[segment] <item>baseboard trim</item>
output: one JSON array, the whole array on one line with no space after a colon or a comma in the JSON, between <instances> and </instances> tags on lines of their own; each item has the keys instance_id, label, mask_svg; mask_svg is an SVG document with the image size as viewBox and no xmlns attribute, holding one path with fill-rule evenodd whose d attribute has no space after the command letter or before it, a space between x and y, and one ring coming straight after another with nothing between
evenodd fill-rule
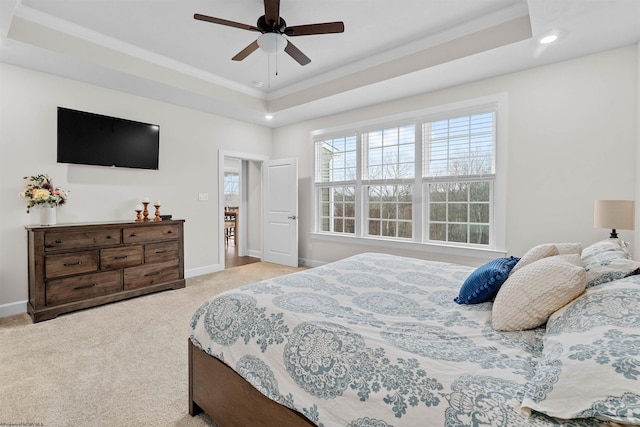
<instances>
[{"instance_id":1,"label":"baseboard trim","mask_svg":"<svg viewBox=\"0 0 640 427\"><path fill-rule=\"evenodd\" d=\"M248 253L248 256L258 258L262 261L262 252L260 251L254 250L250 250L246 253Z\"/></svg>"},{"instance_id":2,"label":"baseboard trim","mask_svg":"<svg viewBox=\"0 0 640 427\"><path fill-rule=\"evenodd\" d=\"M7 304L0 305L0 317L5 317L18 314L27 313L27 307L28 301L26 300L24 301L20 301Z\"/></svg>"},{"instance_id":3,"label":"baseboard trim","mask_svg":"<svg viewBox=\"0 0 640 427\"><path fill-rule=\"evenodd\" d=\"M212 265L185 270L185 278L195 277L198 276L218 272L223 270L223 267L219 264Z\"/></svg>"},{"instance_id":4,"label":"baseboard trim","mask_svg":"<svg viewBox=\"0 0 640 427\"><path fill-rule=\"evenodd\" d=\"M318 267L327 264L326 262L317 261L304 258L299 258L298 261L299 266L314 267Z\"/></svg>"}]
</instances>

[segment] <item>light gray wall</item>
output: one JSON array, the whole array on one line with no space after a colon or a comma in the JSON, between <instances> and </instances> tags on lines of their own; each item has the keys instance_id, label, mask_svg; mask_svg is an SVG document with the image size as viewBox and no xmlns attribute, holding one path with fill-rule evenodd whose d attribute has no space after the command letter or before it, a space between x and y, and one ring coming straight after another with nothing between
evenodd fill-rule
<instances>
[{"instance_id":1,"label":"light gray wall","mask_svg":"<svg viewBox=\"0 0 640 427\"><path fill-rule=\"evenodd\" d=\"M5 64L0 64L0 280L0 315L25 311L27 296L27 243L25 225L38 224L38 212L26 213L26 202L18 196L25 183L22 177L42 173L48 173L56 185L70 192L68 204L56 210L58 223L75 223L134 219L134 207L145 197L162 200L162 213L185 220L185 266L187 274L216 270L218 266L219 237L218 218L222 209L218 207L218 149L255 153L269 157L271 153L271 129L228 119ZM60 164L56 163L56 106L61 106L160 125L160 148L159 171L153 171ZM198 202L198 193L209 193L208 202Z\"/></svg>"},{"instance_id":2,"label":"light gray wall","mask_svg":"<svg viewBox=\"0 0 640 427\"><path fill-rule=\"evenodd\" d=\"M330 129L357 122L499 93L508 93L508 140L498 142L508 144L506 249L510 255L521 255L532 246L545 242L581 242L585 245L609 236L607 231L593 229L593 199L635 199L637 191L638 175L636 168L638 137L638 46L624 48L433 92L277 129L274 134L274 157L299 157L300 258L316 261L328 262L361 252L386 250L374 245L338 244L309 238L312 158L311 132L320 129ZM405 255L477 265L485 260L456 258L422 251L401 251ZM633 243L635 234L631 231L622 231L621 236Z\"/></svg>"}]
</instances>

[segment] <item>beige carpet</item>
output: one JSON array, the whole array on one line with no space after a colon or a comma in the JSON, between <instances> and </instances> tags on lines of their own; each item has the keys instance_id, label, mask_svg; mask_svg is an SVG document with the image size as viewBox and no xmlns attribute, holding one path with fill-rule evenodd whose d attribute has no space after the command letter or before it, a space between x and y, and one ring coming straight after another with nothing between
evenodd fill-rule
<instances>
[{"instance_id":1,"label":"beige carpet","mask_svg":"<svg viewBox=\"0 0 640 427\"><path fill-rule=\"evenodd\" d=\"M188 413L188 372L187 343L191 316L202 302L213 295L241 285L301 270L293 268L260 262L190 279L184 289L163 292L60 316L34 325L26 314L0 318L0 425L67 426L212 426L216 425L205 415L191 417Z\"/></svg>"}]
</instances>

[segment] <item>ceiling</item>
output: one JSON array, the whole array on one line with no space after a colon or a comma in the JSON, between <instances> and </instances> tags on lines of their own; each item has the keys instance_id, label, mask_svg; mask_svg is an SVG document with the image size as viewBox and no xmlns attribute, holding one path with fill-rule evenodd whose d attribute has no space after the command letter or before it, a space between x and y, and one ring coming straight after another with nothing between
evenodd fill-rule
<instances>
[{"instance_id":1,"label":"ceiling","mask_svg":"<svg viewBox=\"0 0 640 427\"><path fill-rule=\"evenodd\" d=\"M345 33L294 37L288 39L311 59L311 63L302 67L286 54L268 54L258 49L242 61L231 61L232 57L255 40L260 33L194 20L194 12L254 26L265 10L262 0L0 0L0 61L265 126L276 127L472 81L640 42L640 0L281 0L280 14L290 26L343 20ZM538 39L552 33L559 37L555 43L540 46ZM274 115L271 120L264 119L267 113Z\"/></svg>"}]
</instances>

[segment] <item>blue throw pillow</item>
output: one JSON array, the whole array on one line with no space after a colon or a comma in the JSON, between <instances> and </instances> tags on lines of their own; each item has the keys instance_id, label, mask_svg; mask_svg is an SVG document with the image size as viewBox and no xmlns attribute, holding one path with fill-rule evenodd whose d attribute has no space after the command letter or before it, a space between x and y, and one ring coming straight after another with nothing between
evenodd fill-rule
<instances>
[{"instance_id":1,"label":"blue throw pillow","mask_svg":"<svg viewBox=\"0 0 640 427\"><path fill-rule=\"evenodd\" d=\"M485 264L477 269L466 279L461 288L458 296L453 300L459 304L474 304L489 301L498 293L500 287L507 279L511 270L521 258L510 257L508 258L497 258Z\"/></svg>"}]
</instances>

